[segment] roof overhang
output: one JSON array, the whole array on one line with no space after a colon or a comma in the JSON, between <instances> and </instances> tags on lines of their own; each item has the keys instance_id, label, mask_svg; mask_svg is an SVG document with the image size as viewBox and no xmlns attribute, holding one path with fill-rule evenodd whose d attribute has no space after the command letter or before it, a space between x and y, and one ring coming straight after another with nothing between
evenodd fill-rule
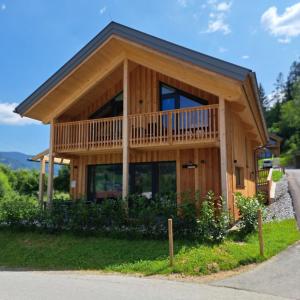
<instances>
[{"instance_id":1,"label":"roof overhang","mask_svg":"<svg viewBox=\"0 0 300 300\"><path fill-rule=\"evenodd\" d=\"M250 97L249 93L255 98L255 104L249 103L252 113L258 113L254 117L260 132L261 139L265 144L268 138L265 121L263 115L261 105L258 96L257 80L254 72L246 68L212 57L186 48L119 24L112 21L94 38L43 84L19 105L14 111L20 115L38 119L46 123L49 122L49 117L43 119L39 114L39 107L36 106L46 99L45 104L49 113L51 110L51 117L55 116L59 112L51 100L62 101L66 86L67 79L89 63L93 57L97 58L94 62L100 62L96 56L100 49L104 52L105 47L107 48L104 57L111 62L104 64L100 67L103 77L109 74L109 68L113 69L120 65L125 56L149 67L152 67L147 64L147 59L143 60L143 56L130 52L131 47L135 47L152 53L163 66L167 66L170 61L180 63L181 71L183 79L187 78L191 68L195 69L194 81L188 82L192 85L199 86L202 82L197 76L201 73L211 77L211 84L217 86L217 82L213 79L216 74L224 79L223 85L228 89L228 93L224 95L229 101L231 96L237 98L241 96L232 95L236 90L241 91L245 91L246 96ZM122 47L118 53L111 51L113 43L122 43ZM62 93L58 95L53 93L56 90L61 86ZM90 64L90 67L95 67L96 63ZM209 87L209 82L205 82L205 86ZM221 93L215 92L218 97ZM99 76L94 79L101 80ZM234 87L230 91L229 86ZM75 92L72 97L75 98ZM111 58L115 55L115 59ZM88 81L93 82L89 78ZM33 113L33 109L37 110ZM89 87L88 84L85 89Z\"/></svg>"}]
</instances>

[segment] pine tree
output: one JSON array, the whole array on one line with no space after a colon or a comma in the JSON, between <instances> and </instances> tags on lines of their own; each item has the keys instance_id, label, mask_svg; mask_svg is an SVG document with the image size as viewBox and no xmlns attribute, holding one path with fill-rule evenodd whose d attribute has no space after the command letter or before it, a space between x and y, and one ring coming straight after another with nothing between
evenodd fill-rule
<instances>
[{"instance_id":1,"label":"pine tree","mask_svg":"<svg viewBox=\"0 0 300 300\"><path fill-rule=\"evenodd\" d=\"M286 86L286 93L285 97L284 102L288 101L292 99L292 95L294 88L295 82L296 84L299 80L300 82L300 61L294 61L291 66L290 69L287 79Z\"/></svg>"},{"instance_id":2,"label":"pine tree","mask_svg":"<svg viewBox=\"0 0 300 300\"><path fill-rule=\"evenodd\" d=\"M265 93L265 91L261 83L260 83L258 88L259 98L261 105L265 116L266 118L266 113L269 107L269 100Z\"/></svg>"},{"instance_id":3,"label":"pine tree","mask_svg":"<svg viewBox=\"0 0 300 300\"><path fill-rule=\"evenodd\" d=\"M275 89L272 94L273 94L272 101L275 103L279 103L283 102L286 97L286 85L284 79L283 73L281 72L280 72L277 77L276 80L275 85L274 83Z\"/></svg>"}]
</instances>

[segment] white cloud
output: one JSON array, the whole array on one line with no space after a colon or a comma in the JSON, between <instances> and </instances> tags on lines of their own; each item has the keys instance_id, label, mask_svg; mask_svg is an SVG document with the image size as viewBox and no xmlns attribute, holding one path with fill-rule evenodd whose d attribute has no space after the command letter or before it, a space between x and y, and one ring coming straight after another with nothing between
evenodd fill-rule
<instances>
[{"instance_id":1,"label":"white cloud","mask_svg":"<svg viewBox=\"0 0 300 300\"><path fill-rule=\"evenodd\" d=\"M282 43L289 43L292 37L300 36L300 1L292 6L286 8L282 15L278 14L277 7L273 6L269 8L265 11L261 17L261 22L265 29L272 35L278 38L278 41Z\"/></svg>"},{"instance_id":2,"label":"white cloud","mask_svg":"<svg viewBox=\"0 0 300 300\"><path fill-rule=\"evenodd\" d=\"M185 7L187 7L188 2L187 4L188 1L186 0L177 0L177 2L180 6Z\"/></svg>"},{"instance_id":3,"label":"white cloud","mask_svg":"<svg viewBox=\"0 0 300 300\"><path fill-rule=\"evenodd\" d=\"M249 59L251 57L248 55L244 55L240 58L245 59Z\"/></svg>"},{"instance_id":4,"label":"white cloud","mask_svg":"<svg viewBox=\"0 0 300 300\"><path fill-rule=\"evenodd\" d=\"M219 47L219 49L218 49L220 53L224 53L228 51L229 50L223 47Z\"/></svg>"},{"instance_id":5,"label":"white cloud","mask_svg":"<svg viewBox=\"0 0 300 300\"><path fill-rule=\"evenodd\" d=\"M229 34L231 31L229 24L226 21L228 14L230 11L232 5L232 1L221 1L221 2L217 0L207 0L207 4L211 11L210 10L209 16L208 27L206 31L204 32L208 33L221 32L225 35Z\"/></svg>"},{"instance_id":6,"label":"white cloud","mask_svg":"<svg viewBox=\"0 0 300 300\"><path fill-rule=\"evenodd\" d=\"M0 10L3 11L6 9L6 6L3 2L0 6Z\"/></svg>"},{"instance_id":7,"label":"white cloud","mask_svg":"<svg viewBox=\"0 0 300 300\"><path fill-rule=\"evenodd\" d=\"M40 122L29 118L24 117L24 118L21 117L17 114L13 112L15 108L15 107L19 104L15 103L0 102L0 124L5 125L22 125L37 124L41 124Z\"/></svg>"},{"instance_id":8,"label":"white cloud","mask_svg":"<svg viewBox=\"0 0 300 300\"><path fill-rule=\"evenodd\" d=\"M232 3L233 2L221 2L216 4L216 9L217 11L221 11L226 12L230 10Z\"/></svg>"},{"instance_id":9,"label":"white cloud","mask_svg":"<svg viewBox=\"0 0 300 300\"><path fill-rule=\"evenodd\" d=\"M213 18L213 19L209 21L208 26L207 33L213 33L219 31L226 35L230 33L231 31L230 27L229 26L223 19L224 18L216 17L218 18Z\"/></svg>"},{"instance_id":10,"label":"white cloud","mask_svg":"<svg viewBox=\"0 0 300 300\"><path fill-rule=\"evenodd\" d=\"M100 9L100 14L104 14L107 8L108 7L104 6Z\"/></svg>"}]
</instances>

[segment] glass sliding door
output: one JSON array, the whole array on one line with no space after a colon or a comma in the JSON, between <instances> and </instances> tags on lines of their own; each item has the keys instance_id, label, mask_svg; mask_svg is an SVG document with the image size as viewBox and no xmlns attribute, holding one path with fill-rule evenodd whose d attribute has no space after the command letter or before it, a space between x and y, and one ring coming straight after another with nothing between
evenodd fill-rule
<instances>
[{"instance_id":1,"label":"glass sliding door","mask_svg":"<svg viewBox=\"0 0 300 300\"><path fill-rule=\"evenodd\" d=\"M158 194L163 196L164 195L176 193L176 163L172 161L173 162L160 162L138 163L130 164L129 181L131 194L138 194L143 196L148 199L153 199ZM104 165L92 165L88 166L87 196L89 201L100 201L106 198L117 198L122 196L122 164L106 164Z\"/></svg>"},{"instance_id":2,"label":"glass sliding door","mask_svg":"<svg viewBox=\"0 0 300 300\"><path fill-rule=\"evenodd\" d=\"M136 194L142 195L149 199L154 197L157 194L164 195L172 193L176 193L176 162L152 162L150 163L140 163L132 164L130 170L130 192Z\"/></svg>"},{"instance_id":3,"label":"glass sliding door","mask_svg":"<svg viewBox=\"0 0 300 300\"><path fill-rule=\"evenodd\" d=\"M144 196L149 199L151 199L153 195L153 191L152 170L152 164L133 164L131 168L130 176L131 182L132 187L131 188L135 194L138 194Z\"/></svg>"},{"instance_id":4,"label":"glass sliding door","mask_svg":"<svg viewBox=\"0 0 300 300\"><path fill-rule=\"evenodd\" d=\"M93 201L97 201L102 200L106 198L116 198L122 195L122 164L110 164L108 165L96 165L88 166L88 200Z\"/></svg>"}]
</instances>

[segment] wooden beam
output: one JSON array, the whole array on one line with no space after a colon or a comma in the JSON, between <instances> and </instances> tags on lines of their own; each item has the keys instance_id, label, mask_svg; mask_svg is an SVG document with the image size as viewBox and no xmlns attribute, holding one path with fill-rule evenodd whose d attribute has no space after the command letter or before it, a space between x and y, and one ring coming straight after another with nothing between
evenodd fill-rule
<instances>
[{"instance_id":1,"label":"wooden beam","mask_svg":"<svg viewBox=\"0 0 300 300\"><path fill-rule=\"evenodd\" d=\"M44 187L45 169L46 161L44 157L40 159L40 166L39 183L39 202L41 207L43 208L43 203L44 191Z\"/></svg>"},{"instance_id":2,"label":"wooden beam","mask_svg":"<svg viewBox=\"0 0 300 300\"><path fill-rule=\"evenodd\" d=\"M178 80L196 87L216 95L222 95L230 101L236 101L241 98L242 94L241 88L238 82L229 78L201 68L185 61L174 58L159 52L118 37L118 39L122 41L121 45L125 52L128 59L146 67Z\"/></svg>"},{"instance_id":3,"label":"wooden beam","mask_svg":"<svg viewBox=\"0 0 300 300\"><path fill-rule=\"evenodd\" d=\"M129 150L128 123L128 113L129 107L128 109L129 97L129 74L128 63L129 63L127 59L124 60L123 69L123 126L123 161L123 166L122 187L122 197L125 198L127 197L129 189Z\"/></svg>"},{"instance_id":4,"label":"wooden beam","mask_svg":"<svg viewBox=\"0 0 300 300\"><path fill-rule=\"evenodd\" d=\"M53 150L54 130L54 122L52 119L50 126L50 133L49 152L49 156L48 173L48 177L47 196L47 207L50 208L51 208L52 204L53 194L53 187L54 167L54 155Z\"/></svg>"},{"instance_id":5,"label":"wooden beam","mask_svg":"<svg viewBox=\"0 0 300 300\"><path fill-rule=\"evenodd\" d=\"M43 123L47 123L52 119L62 114L69 106L77 101L82 96L90 90L94 85L98 83L109 75L116 68L121 64L124 58L124 56L123 55L119 55L115 57L110 61L105 62L105 63L103 67L103 71L96 74L91 78L90 78L84 83L80 89L76 90L67 97L65 99L61 99L62 104L57 106L56 110L51 110L48 115L43 118Z\"/></svg>"},{"instance_id":6,"label":"wooden beam","mask_svg":"<svg viewBox=\"0 0 300 300\"><path fill-rule=\"evenodd\" d=\"M194 149L194 163L198 166L194 169L195 171L195 192L199 192L199 149Z\"/></svg>"},{"instance_id":7,"label":"wooden beam","mask_svg":"<svg viewBox=\"0 0 300 300\"><path fill-rule=\"evenodd\" d=\"M176 150L176 184L177 200L177 204L180 204L181 202L181 163L180 154L180 150Z\"/></svg>"},{"instance_id":8,"label":"wooden beam","mask_svg":"<svg viewBox=\"0 0 300 300\"><path fill-rule=\"evenodd\" d=\"M232 102L231 106L232 110L232 111L237 112L241 112L245 110L246 108L247 107L243 104L241 104L237 102Z\"/></svg>"},{"instance_id":9,"label":"wooden beam","mask_svg":"<svg viewBox=\"0 0 300 300\"><path fill-rule=\"evenodd\" d=\"M224 209L228 209L228 198L229 200L228 189L227 168L227 156L226 135L226 128L225 107L225 100L223 97L219 97L219 125L220 147L220 161L221 167L220 165L221 177L221 188L222 196L225 197L225 202L223 203Z\"/></svg>"}]
</instances>

